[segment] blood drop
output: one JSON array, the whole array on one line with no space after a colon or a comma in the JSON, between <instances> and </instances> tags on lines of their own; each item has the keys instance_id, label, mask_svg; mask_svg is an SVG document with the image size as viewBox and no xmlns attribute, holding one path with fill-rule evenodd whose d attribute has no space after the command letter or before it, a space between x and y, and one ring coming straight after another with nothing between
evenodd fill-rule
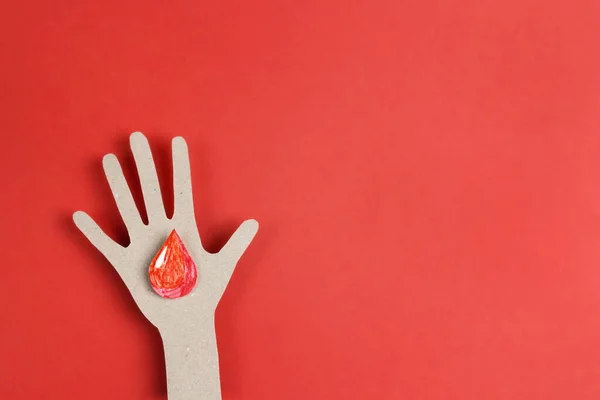
<instances>
[{"instance_id":1,"label":"blood drop","mask_svg":"<svg viewBox=\"0 0 600 400\"><path fill-rule=\"evenodd\" d=\"M149 269L149 277L151 285L155 292L162 297L172 299L182 297L190 293L193 289L197 280L197 269L183 242L175 230L173 230L150 264Z\"/></svg>"}]
</instances>

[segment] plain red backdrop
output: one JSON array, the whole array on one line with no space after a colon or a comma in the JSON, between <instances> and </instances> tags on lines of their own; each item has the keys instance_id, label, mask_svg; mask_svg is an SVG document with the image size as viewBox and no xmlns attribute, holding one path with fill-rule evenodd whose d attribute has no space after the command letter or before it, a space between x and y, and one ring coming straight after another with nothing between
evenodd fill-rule
<instances>
[{"instance_id":1,"label":"plain red backdrop","mask_svg":"<svg viewBox=\"0 0 600 400\"><path fill-rule=\"evenodd\" d=\"M216 315L224 399L396 399L433 400L600 399L600 6L597 1L469 0L309 1L31 1L5 1L0 8L1 249L0 280L0 398L5 399L167 399L160 336L140 314L117 274L74 227L70 214L79 208L88 212L116 239L128 241L101 170L101 156L112 151L122 159L131 182L136 182L127 142L130 131L142 130L150 139L170 206L170 138L183 134L189 143L198 222L208 249L216 252L243 219L256 218L262 227L237 269Z\"/></svg>"}]
</instances>

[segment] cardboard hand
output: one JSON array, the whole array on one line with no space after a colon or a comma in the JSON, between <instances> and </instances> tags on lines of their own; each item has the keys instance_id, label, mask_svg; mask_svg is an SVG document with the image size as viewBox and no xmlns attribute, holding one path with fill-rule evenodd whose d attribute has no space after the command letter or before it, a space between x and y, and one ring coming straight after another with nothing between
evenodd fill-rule
<instances>
[{"instance_id":1,"label":"cardboard hand","mask_svg":"<svg viewBox=\"0 0 600 400\"><path fill-rule=\"evenodd\" d=\"M197 227L194 212L189 159L187 145L182 137L172 139L174 202L174 215L170 220L166 216L155 167L148 141L142 133L136 132L130 136L130 143L136 164L148 217L148 225L143 223L118 161L112 153L103 158L103 167L122 218L127 228L131 243L125 248L108 237L86 213L78 211L73 214L74 222L87 238L108 260L120 275L141 311L152 324L157 327L163 340L166 361L168 394L170 400L221 400L218 355L214 326L214 312L237 263L257 232L259 224L254 220L244 221L219 253L211 254L203 249ZM153 257L174 228L180 236L198 268L198 281L192 292L182 298L166 299L161 297L151 288L148 276L148 269Z\"/></svg>"}]
</instances>

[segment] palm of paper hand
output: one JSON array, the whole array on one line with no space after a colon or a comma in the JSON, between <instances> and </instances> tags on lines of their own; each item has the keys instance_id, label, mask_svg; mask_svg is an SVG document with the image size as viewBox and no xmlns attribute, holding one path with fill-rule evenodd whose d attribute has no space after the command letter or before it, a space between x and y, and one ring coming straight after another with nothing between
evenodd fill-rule
<instances>
[{"instance_id":1,"label":"palm of paper hand","mask_svg":"<svg viewBox=\"0 0 600 400\"><path fill-rule=\"evenodd\" d=\"M174 138L172 146L173 160L175 207L173 218L168 219L165 212L157 176L148 142L141 133L135 132L130 139L131 147L137 167L149 221L147 225L143 223L116 157L110 154L104 157L103 166L120 213L129 233L131 244L124 248L110 239L86 213L79 211L72 216L77 226L109 261L117 271L130 291L136 303L147 319L162 332L196 321L200 318L211 318L222 295L237 262L256 233L259 224L253 220L245 221L219 253L211 254L203 249L196 225L193 208L190 170L187 146L183 138ZM172 230L176 230L198 268L198 282L190 294L177 299L165 299L156 294L150 285L148 277L148 268L153 258Z\"/></svg>"}]
</instances>

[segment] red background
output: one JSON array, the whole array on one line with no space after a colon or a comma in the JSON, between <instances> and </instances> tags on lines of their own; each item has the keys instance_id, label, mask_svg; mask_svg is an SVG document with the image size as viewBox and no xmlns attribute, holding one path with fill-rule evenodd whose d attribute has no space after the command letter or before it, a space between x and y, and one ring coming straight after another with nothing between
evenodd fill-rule
<instances>
[{"instance_id":1,"label":"red background","mask_svg":"<svg viewBox=\"0 0 600 400\"><path fill-rule=\"evenodd\" d=\"M113 236L126 244L128 239L102 173L101 155L114 151L123 161L130 182L136 182L127 142L130 131L141 130L150 138L170 207L170 137L184 135L190 147L198 224L209 250L216 251L244 218L254 217L262 224L258 235L239 265L216 315L224 399L457 399L596 399L600 398L600 4L595 0L572 2L522 0L256 1L29 1L4 2L0 10L1 245L0 284L0 392L2 399L167 399L160 336L138 311L116 272L74 227L70 214L80 208L90 213Z\"/></svg>"}]
</instances>

